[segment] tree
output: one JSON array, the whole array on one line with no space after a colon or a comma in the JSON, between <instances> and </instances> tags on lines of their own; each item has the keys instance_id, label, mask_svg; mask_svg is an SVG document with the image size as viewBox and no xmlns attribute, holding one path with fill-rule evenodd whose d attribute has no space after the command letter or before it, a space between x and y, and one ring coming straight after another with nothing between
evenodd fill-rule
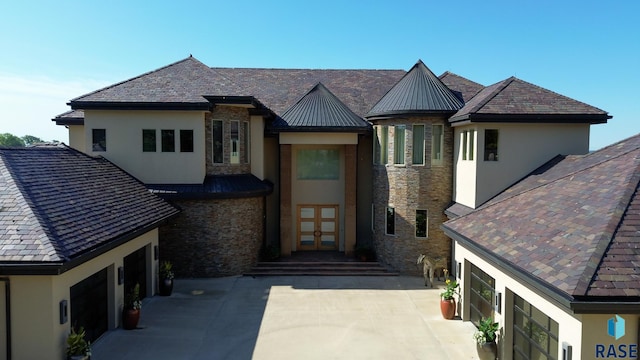
<instances>
[{"instance_id":1,"label":"tree","mask_svg":"<svg viewBox=\"0 0 640 360\"><path fill-rule=\"evenodd\" d=\"M23 147L25 146L25 142L20 138L12 134L8 133L3 133L5 134L0 134L0 146L15 147Z\"/></svg>"},{"instance_id":2,"label":"tree","mask_svg":"<svg viewBox=\"0 0 640 360\"><path fill-rule=\"evenodd\" d=\"M25 145L30 145L38 143L42 143L45 142L41 139L35 136L30 135L26 135L21 138Z\"/></svg>"}]
</instances>

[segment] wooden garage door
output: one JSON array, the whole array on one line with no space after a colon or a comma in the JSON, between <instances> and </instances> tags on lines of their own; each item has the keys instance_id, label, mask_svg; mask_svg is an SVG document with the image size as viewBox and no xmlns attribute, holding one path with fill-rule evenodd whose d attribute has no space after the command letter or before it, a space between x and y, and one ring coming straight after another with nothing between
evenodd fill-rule
<instances>
[{"instance_id":1,"label":"wooden garage door","mask_svg":"<svg viewBox=\"0 0 640 360\"><path fill-rule=\"evenodd\" d=\"M108 304L107 269L105 268L82 281L72 286L70 290L71 310L71 325L76 329L85 328L87 340L94 341L108 329Z\"/></svg>"}]
</instances>

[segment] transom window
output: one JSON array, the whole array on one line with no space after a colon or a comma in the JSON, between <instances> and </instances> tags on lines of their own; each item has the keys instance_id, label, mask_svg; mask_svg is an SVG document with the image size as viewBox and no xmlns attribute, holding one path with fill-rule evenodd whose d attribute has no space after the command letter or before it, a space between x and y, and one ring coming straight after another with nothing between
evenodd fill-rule
<instances>
[{"instance_id":1,"label":"transom window","mask_svg":"<svg viewBox=\"0 0 640 360\"><path fill-rule=\"evenodd\" d=\"M513 360L525 360L534 359L538 360L557 359L558 349L558 342L559 328L558 323L516 294L514 294L514 303L513 314L514 318L513 327Z\"/></svg>"}]
</instances>

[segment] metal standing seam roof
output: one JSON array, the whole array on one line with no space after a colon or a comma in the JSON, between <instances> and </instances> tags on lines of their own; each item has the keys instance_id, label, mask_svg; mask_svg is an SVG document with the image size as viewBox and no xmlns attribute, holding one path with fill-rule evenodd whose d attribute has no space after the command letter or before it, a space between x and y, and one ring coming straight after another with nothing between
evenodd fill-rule
<instances>
[{"instance_id":1,"label":"metal standing seam roof","mask_svg":"<svg viewBox=\"0 0 640 360\"><path fill-rule=\"evenodd\" d=\"M371 125L366 121L352 111L321 83L318 83L310 90L297 102L283 113L280 118L271 124L271 128L276 131L366 131L370 129Z\"/></svg>"},{"instance_id":2,"label":"metal standing seam roof","mask_svg":"<svg viewBox=\"0 0 640 360\"><path fill-rule=\"evenodd\" d=\"M470 243L508 264L522 275L543 283L568 298L581 299L604 297L637 301L640 297L640 210L640 197L637 192L640 176L640 134L628 139L587 155L557 157L475 211L447 222L443 226L446 232L457 240Z\"/></svg>"},{"instance_id":3,"label":"metal standing seam roof","mask_svg":"<svg viewBox=\"0 0 640 360\"><path fill-rule=\"evenodd\" d=\"M455 94L436 76L430 71L422 61L418 61L401 80L390 89L373 107L365 116L368 118L392 116L406 114L452 114L464 106L464 101Z\"/></svg>"},{"instance_id":4,"label":"metal standing seam roof","mask_svg":"<svg viewBox=\"0 0 640 360\"><path fill-rule=\"evenodd\" d=\"M504 80L484 88L471 99L456 113L448 120L452 123L466 120L475 121L506 121L510 122L527 121L540 122L544 121L561 122L576 122L596 124L606 122L610 117L607 112L600 109L519 79L514 77Z\"/></svg>"},{"instance_id":5,"label":"metal standing seam roof","mask_svg":"<svg viewBox=\"0 0 640 360\"><path fill-rule=\"evenodd\" d=\"M157 227L162 221L175 215L180 211L148 191L143 184L107 160L101 157L92 157L63 145L0 149L0 264L15 263L65 263L115 241L127 241L129 236Z\"/></svg>"}]
</instances>

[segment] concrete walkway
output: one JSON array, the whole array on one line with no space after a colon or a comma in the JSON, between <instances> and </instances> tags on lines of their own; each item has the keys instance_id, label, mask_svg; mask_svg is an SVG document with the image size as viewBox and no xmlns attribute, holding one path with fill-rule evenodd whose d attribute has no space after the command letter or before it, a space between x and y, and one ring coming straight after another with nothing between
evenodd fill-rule
<instances>
[{"instance_id":1,"label":"concrete walkway","mask_svg":"<svg viewBox=\"0 0 640 360\"><path fill-rule=\"evenodd\" d=\"M173 295L169 297L156 296L146 300L143 306L139 329L127 331L119 329L106 333L93 346L93 360L114 359L459 359L476 359L475 344L472 337L475 327L470 323L459 320L443 320L439 308L439 289L425 288L420 277L366 277L283 276L279 277L233 277L214 279L176 279Z\"/></svg>"}]
</instances>

